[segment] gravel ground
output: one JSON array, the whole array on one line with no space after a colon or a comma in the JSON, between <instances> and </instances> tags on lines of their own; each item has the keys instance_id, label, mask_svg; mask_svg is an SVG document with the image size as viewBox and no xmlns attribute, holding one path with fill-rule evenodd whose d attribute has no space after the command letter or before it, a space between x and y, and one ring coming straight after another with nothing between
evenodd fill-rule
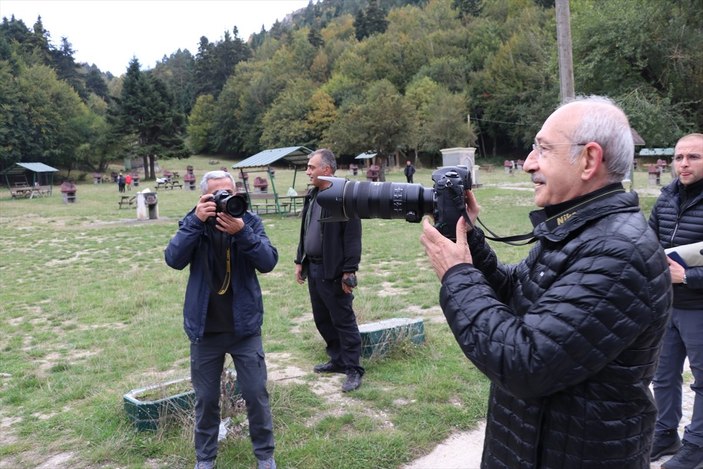
<instances>
[{"instance_id":1,"label":"gravel ground","mask_svg":"<svg viewBox=\"0 0 703 469\"><path fill-rule=\"evenodd\" d=\"M478 469L480 465L485 428L485 422L482 421L476 429L472 431L458 433L450 437L440 444L430 453L401 468L402 469ZM689 379L684 383L683 392L683 416L679 431L680 435L683 436L684 427L690 423L694 399L694 394L690 387L692 380L689 373ZM650 469L660 469L661 465L672 456L666 456L651 464ZM683 370L689 370L687 361Z\"/></svg>"}]
</instances>

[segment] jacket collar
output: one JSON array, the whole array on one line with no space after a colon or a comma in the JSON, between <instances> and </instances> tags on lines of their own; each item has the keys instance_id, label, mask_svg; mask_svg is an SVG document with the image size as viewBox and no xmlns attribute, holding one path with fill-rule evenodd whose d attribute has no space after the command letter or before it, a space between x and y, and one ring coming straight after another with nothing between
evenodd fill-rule
<instances>
[{"instance_id":1,"label":"jacket collar","mask_svg":"<svg viewBox=\"0 0 703 469\"><path fill-rule=\"evenodd\" d=\"M695 204L702 200L703 200L703 180L697 182L686 187L676 178L666 186L662 187L661 192L662 196L671 201L678 207L683 200L687 202L683 204L687 207Z\"/></svg>"},{"instance_id":2,"label":"jacket collar","mask_svg":"<svg viewBox=\"0 0 703 469\"><path fill-rule=\"evenodd\" d=\"M574 231L589 222L612 213L627 211L639 211L638 197L634 192L627 193L621 183L613 183L590 193L556 205L548 206L541 210L530 212L530 218L534 227L534 235L539 238L545 238L551 241L561 241Z\"/></svg>"}]
</instances>

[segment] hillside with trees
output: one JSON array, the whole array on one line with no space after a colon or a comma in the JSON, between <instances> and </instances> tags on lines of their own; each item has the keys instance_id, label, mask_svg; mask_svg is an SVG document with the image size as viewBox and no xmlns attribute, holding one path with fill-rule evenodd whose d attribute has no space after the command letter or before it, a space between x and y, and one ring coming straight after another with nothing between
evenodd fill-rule
<instances>
[{"instance_id":1,"label":"hillside with trees","mask_svg":"<svg viewBox=\"0 0 703 469\"><path fill-rule=\"evenodd\" d=\"M182 158L192 154L219 154L241 159L267 148L286 146L329 147L345 159L370 149L390 158L391 164L410 157L436 165L441 148L472 145L479 148L479 155L526 154L542 121L559 102L559 90L554 1L544 0L319 0L244 41L235 28L213 43L203 36L194 55L187 50L168 51L152 70L142 70L134 59L120 78L102 72L93 65L75 63L69 37L54 46L39 17L31 29L15 18L3 18L0 30L0 170L17 161L39 161L65 169L100 170L110 161L128 156L141 158L153 172L154 159ZM602 94L614 98L630 116L632 125L651 147L670 147L683 133L703 130L703 9L699 0L618 0L570 0L575 86L577 94Z\"/></svg>"}]
</instances>

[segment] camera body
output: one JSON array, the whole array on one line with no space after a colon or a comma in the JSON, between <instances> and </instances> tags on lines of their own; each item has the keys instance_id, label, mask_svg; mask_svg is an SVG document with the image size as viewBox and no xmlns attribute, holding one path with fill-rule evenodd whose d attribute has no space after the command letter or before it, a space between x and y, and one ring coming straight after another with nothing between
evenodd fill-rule
<instances>
[{"instance_id":1,"label":"camera body","mask_svg":"<svg viewBox=\"0 0 703 469\"><path fill-rule=\"evenodd\" d=\"M472 189L471 169L467 166L446 166L438 169L432 173L433 187L427 188L417 184L386 182L366 182L350 181L343 178L321 176L320 179L328 181L332 184L317 194L317 202L328 211L329 216L321 221L343 221L353 218L367 219L374 218L394 219L399 218L411 222L420 222L424 215L432 215L437 229L447 238L455 240L455 226L465 209L465 191Z\"/></svg>"},{"instance_id":2,"label":"camera body","mask_svg":"<svg viewBox=\"0 0 703 469\"><path fill-rule=\"evenodd\" d=\"M471 172L467 166L454 166L452 167L442 167L433 172L432 176L434 193L434 206L433 215L435 222L435 227L446 237L455 241L456 233L456 223L465 211L465 191L471 190L472 186Z\"/></svg>"},{"instance_id":3,"label":"camera body","mask_svg":"<svg viewBox=\"0 0 703 469\"><path fill-rule=\"evenodd\" d=\"M242 194L232 194L229 190L221 189L215 192L212 197L216 205L216 212L224 212L236 218L241 218L248 209L248 205L246 197Z\"/></svg>"}]
</instances>

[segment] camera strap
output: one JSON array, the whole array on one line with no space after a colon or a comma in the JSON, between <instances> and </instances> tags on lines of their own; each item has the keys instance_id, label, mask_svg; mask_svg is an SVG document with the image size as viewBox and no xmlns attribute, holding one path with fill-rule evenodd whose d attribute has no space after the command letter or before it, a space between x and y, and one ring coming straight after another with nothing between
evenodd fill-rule
<instances>
[{"instance_id":1,"label":"camera strap","mask_svg":"<svg viewBox=\"0 0 703 469\"><path fill-rule=\"evenodd\" d=\"M536 238L532 232L520 235L516 235L504 237L500 237L491 230L483 223L481 219L477 217L477 221L483 228L485 230L493 236L484 235L485 238L491 240L515 246L522 246L530 244L536 241ZM467 211L465 208L462 212L463 217L469 227L473 228L475 226L471 221Z\"/></svg>"},{"instance_id":2,"label":"camera strap","mask_svg":"<svg viewBox=\"0 0 703 469\"><path fill-rule=\"evenodd\" d=\"M226 271L224 280L222 285L217 293L220 295L224 295L227 291L229 287L231 279L231 248L229 245L226 249Z\"/></svg>"},{"instance_id":3,"label":"camera strap","mask_svg":"<svg viewBox=\"0 0 703 469\"><path fill-rule=\"evenodd\" d=\"M512 245L515 246L522 246L530 244L536 241L537 238L534 236L533 232L527 233L520 235L516 235L504 237L501 237L497 235L491 230L477 217L477 220L482 227L489 233L493 236L488 236L484 234L485 238L490 240Z\"/></svg>"},{"instance_id":4,"label":"camera strap","mask_svg":"<svg viewBox=\"0 0 703 469\"><path fill-rule=\"evenodd\" d=\"M212 248L216 253L210 252L207 260L208 266L208 270L213 273L213 277L219 277L219 275L214 275L215 270L213 269L212 264L219 257L217 253L221 253L224 243L227 243L225 254L226 262L223 283L216 293L219 295L223 295L227 292L231 282L231 246L229 236L217 232L213 225L210 223L207 227L209 237L212 243ZM214 291L215 287L213 283L214 278L211 278L210 282L210 286ZM212 257L214 254L214 260Z\"/></svg>"}]
</instances>

